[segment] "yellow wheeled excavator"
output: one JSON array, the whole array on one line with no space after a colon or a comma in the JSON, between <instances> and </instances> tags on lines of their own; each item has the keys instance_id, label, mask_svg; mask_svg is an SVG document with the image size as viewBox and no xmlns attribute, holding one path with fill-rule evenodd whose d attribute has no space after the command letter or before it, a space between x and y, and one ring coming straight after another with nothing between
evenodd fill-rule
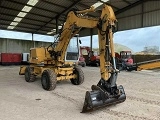
<instances>
[{"instance_id":1,"label":"yellow wheeled excavator","mask_svg":"<svg viewBox=\"0 0 160 120\"><path fill-rule=\"evenodd\" d=\"M72 37L79 33L82 27L87 28L96 28L98 31L99 41L100 63L100 70L101 76L100 80L97 85L92 85L91 90L86 92L86 94L83 108L82 113L95 109L99 107L119 103L125 101L126 97L124 90L122 85L117 86L116 82L119 71L116 69L115 56L113 41L113 33L116 27L116 23L117 21L114 13L111 7L105 4L102 9L101 14L99 18L96 17L94 18L87 15L88 12L93 12L95 11L94 7L85 10L79 11L71 11L69 12L61 34L54 47L42 48L37 48L31 49L30 66L28 67L22 66L20 70L20 74L25 74L25 79L29 82L34 80L33 78L37 75L42 75L41 79L43 88L47 90L51 90L54 89L58 80L70 79L73 84L78 85L82 83L84 79L83 73L80 68L73 65L73 62L66 62L65 59L67 47ZM71 54L71 56L75 54ZM92 80L89 81L92 82Z\"/></svg>"},{"instance_id":2,"label":"yellow wheeled excavator","mask_svg":"<svg viewBox=\"0 0 160 120\"><path fill-rule=\"evenodd\" d=\"M56 85L57 81L62 80L70 80L72 84L77 85L78 85L82 84L84 80L84 76L83 72L79 66L75 64L78 61L79 57L79 37L76 35L72 34L72 28L69 28L62 32L61 36L57 36L55 41L49 46L47 47L31 48L30 51L30 57L29 61L30 65L28 66L22 66L21 65L19 74L21 75L25 75L25 78L26 82L34 82L36 78L36 76L41 76L41 82L43 89L50 91L56 88ZM69 43L70 40L70 45Z\"/></svg>"}]
</instances>

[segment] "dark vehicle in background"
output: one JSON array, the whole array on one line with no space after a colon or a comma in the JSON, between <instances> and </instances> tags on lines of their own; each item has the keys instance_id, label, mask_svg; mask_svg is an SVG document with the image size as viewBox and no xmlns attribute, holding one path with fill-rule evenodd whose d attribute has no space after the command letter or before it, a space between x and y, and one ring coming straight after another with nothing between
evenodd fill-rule
<instances>
[{"instance_id":1,"label":"dark vehicle in background","mask_svg":"<svg viewBox=\"0 0 160 120\"><path fill-rule=\"evenodd\" d=\"M81 55L79 59L78 64L79 65L83 67L87 66L86 65L85 58Z\"/></svg>"},{"instance_id":2,"label":"dark vehicle in background","mask_svg":"<svg viewBox=\"0 0 160 120\"><path fill-rule=\"evenodd\" d=\"M130 66L131 68L133 64L132 52L130 51L120 51L120 54L116 52L115 55L116 61L117 69L122 70L129 70Z\"/></svg>"},{"instance_id":3,"label":"dark vehicle in background","mask_svg":"<svg viewBox=\"0 0 160 120\"><path fill-rule=\"evenodd\" d=\"M84 59L85 59L86 65L91 66L99 66L100 64L100 59L98 58L100 58L97 51L91 51L91 48L87 46L81 46L80 48L80 52Z\"/></svg>"}]
</instances>

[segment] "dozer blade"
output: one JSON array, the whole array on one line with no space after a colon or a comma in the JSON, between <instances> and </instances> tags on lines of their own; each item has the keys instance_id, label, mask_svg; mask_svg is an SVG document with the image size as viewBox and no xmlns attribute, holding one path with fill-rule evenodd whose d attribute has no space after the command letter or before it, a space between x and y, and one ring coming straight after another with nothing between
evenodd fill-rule
<instances>
[{"instance_id":1,"label":"dozer blade","mask_svg":"<svg viewBox=\"0 0 160 120\"><path fill-rule=\"evenodd\" d=\"M121 87L121 85L116 88L119 90L119 95L113 96L115 95L109 95L106 93L99 87L95 85L92 86L92 91L88 91L86 92L84 104L82 112L83 113L94 110L94 109L102 107L109 105L120 103L125 101L126 100L126 96L124 90L122 85Z\"/></svg>"}]
</instances>

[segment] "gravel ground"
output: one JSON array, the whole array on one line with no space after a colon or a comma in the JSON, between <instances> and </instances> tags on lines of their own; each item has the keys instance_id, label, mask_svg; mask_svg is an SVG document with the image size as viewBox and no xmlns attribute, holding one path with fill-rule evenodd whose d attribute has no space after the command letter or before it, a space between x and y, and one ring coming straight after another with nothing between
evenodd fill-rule
<instances>
[{"instance_id":1,"label":"gravel ground","mask_svg":"<svg viewBox=\"0 0 160 120\"><path fill-rule=\"evenodd\" d=\"M0 120L105 120L160 120L160 85L160 70L152 71L139 71L127 72L123 71L119 73L117 84L120 85L120 84L124 86L127 98L125 102L96 110L91 112L85 113L80 113L82 109L86 90L91 90L90 88L92 84L97 84L100 78L99 68L95 67L88 67L82 68L84 72L85 76L85 81L82 85L76 86L72 85L69 81L62 81L58 83L56 89L52 91L46 91L42 89L39 77L35 82L31 83L25 82L24 77L18 75L19 70L19 66L12 66L6 67L0 66Z\"/></svg>"}]
</instances>

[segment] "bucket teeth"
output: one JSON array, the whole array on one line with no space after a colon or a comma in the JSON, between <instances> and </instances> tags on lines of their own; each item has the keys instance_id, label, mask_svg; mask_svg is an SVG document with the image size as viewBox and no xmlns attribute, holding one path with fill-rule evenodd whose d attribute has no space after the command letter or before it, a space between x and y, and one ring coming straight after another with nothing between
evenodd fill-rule
<instances>
[{"instance_id":1,"label":"bucket teeth","mask_svg":"<svg viewBox=\"0 0 160 120\"><path fill-rule=\"evenodd\" d=\"M84 113L88 111L89 110L93 110L91 103L91 99L90 101L91 97L90 99L90 93L91 92L87 91L85 97L84 105L83 106L82 113Z\"/></svg>"},{"instance_id":2,"label":"bucket teeth","mask_svg":"<svg viewBox=\"0 0 160 120\"><path fill-rule=\"evenodd\" d=\"M94 109L109 105L120 103L125 101L126 97L125 94L123 87L124 86L119 86L116 88L120 91L118 96L118 98L116 94L116 96L106 94L100 87L93 85L92 87L92 91L87 91L85 97L84 105L82 110L82 114L83 113L94 110Z\"/></svg>"}]
</instances>

